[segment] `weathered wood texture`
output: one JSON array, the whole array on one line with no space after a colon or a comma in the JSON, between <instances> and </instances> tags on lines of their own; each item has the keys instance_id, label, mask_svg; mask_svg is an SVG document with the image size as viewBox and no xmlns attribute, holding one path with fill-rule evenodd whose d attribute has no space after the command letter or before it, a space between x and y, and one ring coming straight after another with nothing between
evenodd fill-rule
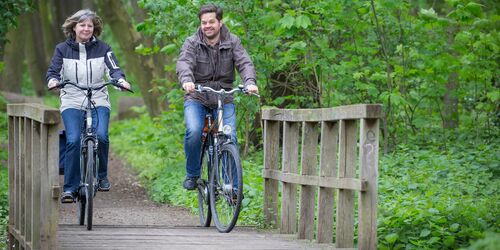
<instances>
[{"instance_id":1,"label":"weathered wood texture","mask_svg":"<svg viewBox=\"0 0 500 250\"><path fill-rule=\"evenodd\" d=\"M280 226L280 232L284 234L296 233L299 239L316 239L318 243L335 243L336 248L351 249L354 245L355 202L356 193L359 199L358 206L359 218L358 249L376 249L377 237L376 226L379 124L378 120L381 116L382 106L377 104L360 104L333 108L300 110L265 109L261 112L264 125L264 142L265 158L263 174L265 182L264 201L264 210L268 216L267 219ZM281 198L281 217L278 213L279 202L278 197L279 188L278 183L282 183L283 187ZM300 200L297 205L297 184L299 188ZM282 143L282 159L279 158L280 143ZM280 159L282 163L282 169L277 169ZM334 227L336 238L332 239ZM278 130L283 123L283 131ZM337 196L335 200L335 190L337 190ZM355 176L358 170L359 176Z\"/></svg>"},{"instance_id":2,"label":"weathered wood texture","mask_svg":"<svg viewBox=\"0 0 500 250\"><path fill-rule=\"evenodd\" d=\"M9 249L53 249L57 247L57 240L56 235L58 223L58 196L59 192L58 175L58 134L57 127L60 120L59 110L50 108L39 104L8 104L7 109L8 116L9 154L8 162L9 174L9 221L8 230L9 234L8 243Z\"/></svg>"},{"instance_id":3,"label":"weathered wood texture","mask_svg":"<svg viewBox=\"0 0 500 250\"><path fill-rule=\"evenodd\" d=\"M332 245L318 244L308 241L299 241L285 235L257 232L248 228L237 227L229 234L220 233L213 227L208 228L200 227L177 227L155 226L119 226L95 225L92 231L88 231L84 227L75 225L60 225L58 233L59 239L58 250L107 249L197 249L210 250L229 249L233 250L254 249L284 250L297 249L334 249Z\"/></svg>"}]
</instances>

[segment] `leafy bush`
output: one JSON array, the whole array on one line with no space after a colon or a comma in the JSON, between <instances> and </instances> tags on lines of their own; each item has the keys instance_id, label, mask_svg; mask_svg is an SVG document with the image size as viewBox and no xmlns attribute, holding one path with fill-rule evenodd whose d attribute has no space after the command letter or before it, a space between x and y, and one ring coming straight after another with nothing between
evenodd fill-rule
<instances>
[{"instance_id":1,"label":"leafy bush","mask_svg":"<svg viewBox=\"0 0 500 250\"><path fill-rule=\"evenodd\" d=\"M378 228L380 249L451 249L467 246L470 241L484 237L485 231L492 230L499 231L498 222L500 215L500 206L498 202L500 198L500 179L494 173L499 170L499 143L488 144L461 141L452 146L447 150L431 145L423 149L413 146L400 146L396 152L381 158L380 167L379 209Z\"/></svg>"}]
</instances>

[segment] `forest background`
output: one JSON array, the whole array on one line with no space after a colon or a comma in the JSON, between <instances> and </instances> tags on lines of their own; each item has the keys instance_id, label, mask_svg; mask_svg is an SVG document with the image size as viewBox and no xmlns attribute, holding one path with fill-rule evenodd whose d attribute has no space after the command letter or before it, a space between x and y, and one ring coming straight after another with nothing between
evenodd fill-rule
<instances>
[{"instance_id":1,"label":"forest background","mask_svg":"<svg viewBox=\"0 0 500 250\"><path fill-rule=\"evenodd\" d=\"M500 162L499 137L500 115L500 35L500 4L493 0L470 1L466 0L334 0L329 1L309 0L242 0L238 1L211 1L224 7L224 22L232 32L239 36L255 64L261 96L260 100L243 96L236 98L238 109L238 135L245 173L245 208L239 223L267 227L262 215L262 130L259 117L261 107L268 106L283 108L320 108L361 103L383 103L379 181L378 241L380 249L454 249L459 248L482 249L498 244L500 229ZM56 43L64 40L60 27L66 18L78 9L87 8L95 10L103 18L105 29L102 39L111 45L129 79L145 106L135 111L144 115L134 119L113 122L110 129L112 149L128 161L139 175L153 200L191 207L196 207L195 196L185 192L180 185L184 175L182 94L175 73L176 59L183 42L199 25L197 14L199 6L209 1L185 0L128 1L112 0L95 1L89 0L3 0L0 4L0 91L42 97L47 105L58 106L58 97L47 92L44 77ZM1 166L0 225L4 226L7 220L6 168ZM1 165L6 166L6 114L0 117ZM5 100L1 99L0 111L5 113ZM112 94L115 107L119 97ZM4 239L3 228L0 235Z\"/></svg>"}]
</instances>

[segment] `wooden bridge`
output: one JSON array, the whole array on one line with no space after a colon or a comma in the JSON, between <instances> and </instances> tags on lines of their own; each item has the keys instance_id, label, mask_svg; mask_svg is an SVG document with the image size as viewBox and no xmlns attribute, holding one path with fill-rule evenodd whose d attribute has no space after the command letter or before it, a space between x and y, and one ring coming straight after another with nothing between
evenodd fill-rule
<instances>
[{"instance_id":1,"label":"wooden bridge","mask_svg":"<svg viewBox=\"0 0 500 250\"><path fill-rule=\"evenodd\" d=\"M263 109L265 163L263 175L265 185L264 210L268 222L279 228L279 234L272 234L243 229L227 234L219 234L213 228L189 227L136 226L132 227L113 225L97 227L92 231L88 231L79 226L59 225L58 219L60 186L58 176L58 125L60 121L59 111L39 104L12 104L8 106L9 146L9 206L8 249L178 249L183 247L209 249L334 249L376 249L377 239L376 225L379 120L381 113L381 105L355 105L324 109L300 110Z\"/></svg>"}]
</instances>

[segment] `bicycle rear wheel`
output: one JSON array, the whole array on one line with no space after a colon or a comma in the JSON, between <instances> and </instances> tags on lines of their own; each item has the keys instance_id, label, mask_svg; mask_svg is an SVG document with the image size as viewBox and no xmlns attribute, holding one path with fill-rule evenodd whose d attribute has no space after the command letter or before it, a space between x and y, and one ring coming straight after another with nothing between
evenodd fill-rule
<instances>
[{"instance_id":1,"label":"bicycle rear wheel","mask_svg":"<svg viewBox=\"0 0 500 250\"><path fill-rule=\"evenodd\" d=\"M208 185L209 175L208 173L211 165L210 158L208 150L208 145L204 144L202 147L201 157L200 162L201 166L200 173L200 177L197 182L198 196L198 208L199 212L200 224L204 227L209 227L211 222L211 217L212 217L210 209L210 204L209 189Z\"/></svg>"},{"instance_id":2,"label":"bicycle rear wheel","mask_svg":"<svg viewBox=\"0 0 500 250\"><path fill-rule=\"evenodd\" d=\"M219 232L227 233L233 229L237 221L240 212L243 193L242 190L243 184L242 171L239 154L236 145L232 143L222 145L218 159L215 166L212 170L210 180L210 198L212 215L216 226Z\"/></svg>"},{"instance_id":3,"label":"bicycle rear wheel","mask_svg":"<svg viewBox=\"0 0 500 250\"><path fill-rule=\"evenodd\" d=\"M86 200L85 209L87 226L87 230L92 230L93 210L93 202L95 182L95 173L94 175L95 165L94 143L91 139L87 143L87 156L86 173L84 185L85 195Z\"/></svg>"}]
</instances>

